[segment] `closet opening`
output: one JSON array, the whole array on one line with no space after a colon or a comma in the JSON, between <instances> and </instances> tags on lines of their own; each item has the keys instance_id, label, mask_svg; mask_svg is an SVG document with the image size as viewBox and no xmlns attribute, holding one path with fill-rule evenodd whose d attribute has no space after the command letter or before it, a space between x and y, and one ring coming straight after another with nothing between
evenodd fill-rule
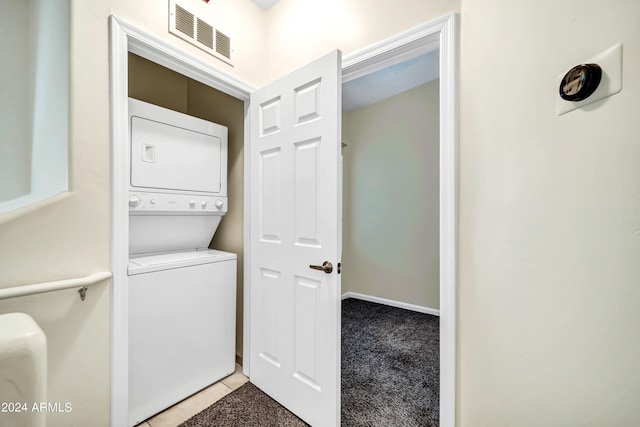
<instances>
[{"instance_id":1,"label":"closet opening","mask_svg":"<svg viewBox=\"0 0 640 427\"><path fill-rule=\"evenodd\" d=\"M390 63L380 69L343 83L342 135L343 139L343 180L342 373L342 422L349 425L374 425L390 418L400 418L409 425L439 425L439 303L440 299L439 190L440 103L439 96L439 49Z\"/></svg>"}]
</instances>

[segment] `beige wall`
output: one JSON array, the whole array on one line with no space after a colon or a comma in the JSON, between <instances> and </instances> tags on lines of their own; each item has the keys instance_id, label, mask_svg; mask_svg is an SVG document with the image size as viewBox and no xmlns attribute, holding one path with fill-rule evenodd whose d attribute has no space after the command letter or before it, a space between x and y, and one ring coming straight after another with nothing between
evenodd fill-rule
<instances>
[{"instance_id":1,"label":"beige wall","mask_svg":"<svg viewBox=\"0 0 640 427\"><path fill-rule=\"evenodd\" d=\"M343 265L342 290L389 299L435 309L439 309L439 189L439 80L432 81L364 108L343 114L343 140L348 146L343 151Z\"/></svg>"},{"instance_id":2,"label":"beige wall","mask_svg":"<svg viewBox=\"0 0 640 427\"><path fill-rule=\"evenodd\" d=\"M72 0L71 53L70 161L69 165L70 193L19 211L0 215L0 288L81 276L100 271L110 271L110 234L109 53L108 17L112 14L254 85L261 85L264 79L263 12L249 0L203 2L199 0L183 0L189 4L212 16L211 20L221 19L235 25L227 33L232 36L234 67L228 66L167 32L168 24L168 2L153 0ZM75 290L46 295L40 303L32 303L32 297L9 300L0 304L0 312L23 311L32 315L47 333L49 354L49 401L72 402L73 412L50 416L49 427L76 425L108 426L110 398L110 293L109 280L89 289L87 301L80 304Z\"/></svg>"},{"instance_id":3,"label":"beige wall","mask_svg":"<svg viewBox=\"0 0 640 427\"><path fill-rule=\"evenodd\" d=\"M243 225L244 193L243 189L244 177L244 103L239 100L145 59L129 53L129 96L137 99L226 126L228 130L228 195L229 201L228 212L224 217L211 243L211 248L232 252L238 255L237 275L236 350L238 354L242 354L243 320Z\"/></svg>"},{"instance_id":4,"label":"beige wall","mask_svg":"<svg viewBox=\"0 0 640 427\"><path fill-rule=\"evenodd\" d=\"M504 0L462 1L460 154L458 414L461 426L630 426L638 424L640 393L640 344L638 340L640 289L640 203L639 82L635 77L640 66L640 2L625 0L603 2L592 0L517 2ZM619 94L560 117L555 116L556 76L618 42L623 42L623 89Z\"/></svg>"},{"instance_id":5,"label":"beige wall","mask_svg":"<svg viewBox=\"0 0 640 427\"><path fill-rule=\"evenodd\" d=\"M236 318L236 351L238 355L243 355L243 296L244 282L243 278L244 266L244 228L243 224L244 206L244 103L223 93L216 91L190 79L188 85L188 114L222 124L229 128L228 177L228 212L223 219L210 245L211 248L237 253L238 258L237 273Z\"/></svg>"},{"instance_id":6,"label":"beige wall","mask_svg":"<svg viewBox=\"0 0 640 427\"><path fill-rule=\"evenodd\" d=\"M640 301L638 232L640 213L637 126L639 83L632 78L640 65L640 4L634 0L582 0L523 2L500 0L384 1L354 0L315 2L308 0L284 0L265 15L248 0L203 2L186 0L232 23L241 35L235 50L238 61L233 69L214 60L213 64L258 87L338 46L345 54L450 11L461 11L460 136L458 425L465 426L623 426L636 424L635 406L640 399L640 375L636 365L640 351L634 332L640 321L637 306ZM70 170L71 194L20 213L0 215L0 287L86 275L109 269L109 98L107 18L111 13L198 57L211 61L205 53L167 33L167 1L74 0L72 4L72 53ZM106 282L89 290L89 298L79 310L75 290L52 295L49 309L63 308L52 315L26 299L4 302L1 311L22 310L33 314L48 334L51 355L50 401L74 400L74 411L57 416L49 425L109 425L109 288ZM556 118L554 111L555 79L561 72L617 42L624 43L623 92L585 109Z\"/></svg>"},{"instance_id":7,"label":"beige wall","mask_svg":"<svg viewBox=\"0 0 640 427\"><path fill-rule=\"evenodd\" d=\"M82 10L81 14L88 20L87 25L93 25L106 31L107 19L110 13L118 18L130 23L202 60L255 86L263 85L265 77L264 65L266 60L264 39L265 29L264 12L250 0L218 1L213 0L207 3L202 0L181 0L180 4L202 17L231 38L232 56L232 67L168 32L168 0L144 0L140 1L122 0L76 0Z\"/></svg>"},{"instance_id":8,"label":"beige wall","mask_svg":"<svg viewBox=\"0 0 640 427\"><path fill-rule=\"evenodd\" d=\"M427 1L409 0L381 1L363 0L281 0L266 12L266 46L267 52L266 81L270 82L305 64L314 60L335 49L341 49L343 56L430 20L437 18L447 13L460 10L460 0L431 0Z\"/></svg>"}]
</instances>

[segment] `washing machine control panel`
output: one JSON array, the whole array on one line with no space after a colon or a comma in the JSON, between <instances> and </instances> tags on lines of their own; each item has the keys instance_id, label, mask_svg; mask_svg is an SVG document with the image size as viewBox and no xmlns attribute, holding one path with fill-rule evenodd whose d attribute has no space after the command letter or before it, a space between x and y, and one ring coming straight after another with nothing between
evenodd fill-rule
<instances>
[{"instance_id":1,"label":"washing machine control panel","mask_svg":"<svg viewBox=\"0 0 640 427\"><path fill-rule=\"evenodd\" d=\"M130 214L141 213L152 213L170 212L193 213L208 214L227 213L227 197L184 194L175 194L144 192L130 192L128 201Z\"/></svg>"}]
</instances>

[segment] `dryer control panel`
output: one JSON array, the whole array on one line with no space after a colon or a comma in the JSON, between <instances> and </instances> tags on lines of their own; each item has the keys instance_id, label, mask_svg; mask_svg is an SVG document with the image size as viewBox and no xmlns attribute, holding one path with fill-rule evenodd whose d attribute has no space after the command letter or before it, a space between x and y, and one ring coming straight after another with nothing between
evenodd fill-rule
<instances>
[{"instance_id":1,"label":"dryer control panel","mask_svg":"<svg viewBox=\"0 0 640 427\"><path fill-rule=\"evenodd\" d=\"M130 192L128 202L130 215L149 213L157 214L162 213L201 214L223 214L227 212L227 197L206 196L202 195L176 194L144 192Z\"/></svg>"}]
</instances>

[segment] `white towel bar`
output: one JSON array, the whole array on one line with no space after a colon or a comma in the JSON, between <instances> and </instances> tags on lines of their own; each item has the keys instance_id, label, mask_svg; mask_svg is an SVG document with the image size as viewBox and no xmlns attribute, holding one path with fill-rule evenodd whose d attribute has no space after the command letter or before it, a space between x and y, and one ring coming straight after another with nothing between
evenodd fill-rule
<instances>
[{"instance_id":1,"label":"white towel bar","mask_svg":"<svg viewBox=\"0 0 640 427\"><path fill-rule=\"evenodd\" d=\"M101 282L112 277L111 272L99 272L84 277L73 279L48 282L0 289L0 300L42 293L55 291L77 287L81 288L79 291L83 301L87 286Z\"/></svg>"}]
</instances>

